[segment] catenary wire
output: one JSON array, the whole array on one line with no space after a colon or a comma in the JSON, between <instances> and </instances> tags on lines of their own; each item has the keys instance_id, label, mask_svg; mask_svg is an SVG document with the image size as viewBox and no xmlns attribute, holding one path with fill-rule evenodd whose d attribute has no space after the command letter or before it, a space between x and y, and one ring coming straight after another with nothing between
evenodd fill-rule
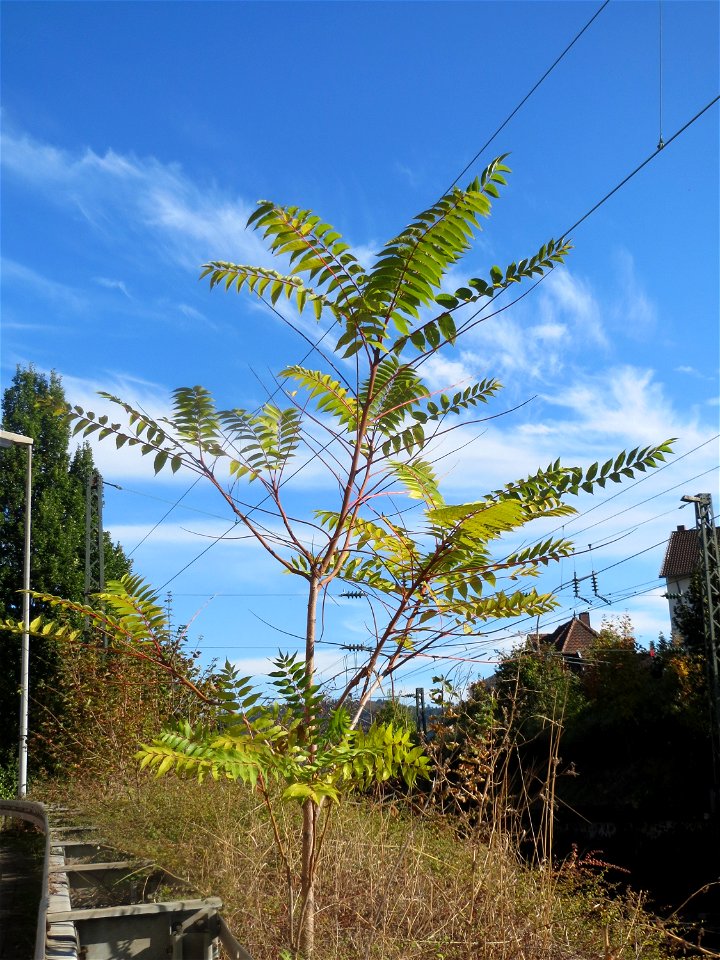
<instances>
[{"instance_id":1,"label":"catenary wire","mask_svg":"<svg viewBox=\"0 0 720 960\"><path fill-rule=\"evenodd\" d=\"M563 529L568 525L598 509L643 481L676 464L714 440L718 439L720 435L716 435L662 466L654 470L652 474L647 474L632 483L623 485L623 489L588 509L580 512L574 517L570 518L565 524L556 528L547 535L551 536ZM661 496L674 489L701 477L720 468L716 466L712 468L658 493L623 510L609 516L598 522L571 534L574 538L594 527L608 522L620 515ZM180 501L171 501L146 492L136 490L105 480L103 485L112 487L118 490L175 506L179 505ZM226 516L189 506L183 506L184 510L217 519L226 520ZM633 529L661 516L673 512L675 508L633 525L629 529ZM237 593L221 593L212 596L254 596L257 594ZM206 596L209 594L187 593L179 593L175 596ZM539 542L547 537L543 536L530 543ZM260 505L255 505L250 509L258 509ZM226 537L229 531L225 531L222 537ZM163 518L164 520L171 511L168 511ZM602 548L602 544L598 544L597 549ZM157 523L150 532L154 532ZM290 594L275 594L289 596ZM199 476L194 483L199 481Z\"/></svg>"},{"instance_id":2,"label":"catenary wire","mask_svg":"<svg viewBox=\"0 0 720 960\"><path fill-rule=\"evenodd\" d=\"M260 593L252 592L206 592L176 592L172 595L177 598L202 598L206 599L283 597L290 598L305 598L306 594L298 592L287 593L275 592L264 592ZM621 530L615 538L609 541L592 544L592 551L597 552L617 542L625 536L637 530L639 527L675 512L680 508L674 507L655 515ZM588 553L591 550L582 548L563 558L565 560Z\"/></svg>"},{"instance_id":3,"label":"catenary wire","mask_svg":"<svg viewBox=\"0 0 720 960\"><path fill-rule=\"evenodd\" d=\"M600 574L630 561L658 547L668 543L668 537L655 543L595 572ZM492 638L499 633L507 633L510 629L508 625L503 625L483 632L477 635L479 642L492 642ZM597 606L591 605L590 609L605 609L610 606L628 599L635 595L641 595L658 588L661 584L655 581L648 581L656 584L647 590L624 596L610 604L602 604ZM470 642L466 639L456 639L448 638L447 643L440 645L447 648L456 647L464 647ZM537 619L534 615L527 615L516 619L514 623L516 627L520 624L533 621ZM562 582L548 592L556 594L566 587L571 585L572 581L566 584ZM546 621L545 625L552 625L563 621L565 615L561 614L554 620Z\"/></svg>"},{"instance_id":4,"label":"catenary wire","mask_svg":"<svg viewBox=\"0 0 720 960\"><path fill-rule=\"evenodd\" d=\"M719 94L701 109L666 142L657 148L629 174L604 196L586 213L559 235L561 239L567 238L570 233L586 220L655 158L658 154L683 133L720 99ZM521 301L536 289L551 273L547 272L540 277L525 290L510 302L484 316L480 316L494 301L485 304L476 310L458 327L457 335L464 334L476 326L504 312Z\"/></svg>"},{"instance_id":5,"label":"catenary wire","mask_svg":"<svg viewBox=\"0 0 720 960\"><path fill-rule=\"evenodd\" d=\"M659 27L658 46L658 82L659 80L658 95L659 123L659 132L658 147L662 148L664 144L662 132L663 128L663 0L658 0Z\"/></svg>"},{"instance_id":6,"label":"catenary wire","mask_svg":"<svg viewBox=\"0 0 720 960\"><path fill-rule=\"evenodd\" d=\"M720 100L720 94L718 94L672 135L668 140L661 144L627 176L603 197L585 214L566 230L562 234L563 238L567 236L587 219L609 199L633 178L660 153L665 149Z\"/></svg>"},{"instance_id":7,"label":"catenary wire","mask_svg":"<svg viewBox=\"0 0 720 960\"><path fill-rule=\"evenodd\" d=\"M597 604L591 604L588 611L604 610L630 599L651 593L664 585L661 578L655 578L650 581L646 581L609 593L610 603ZM485 634L480 634L477 641L455 641L451 640L446 644L439 645L436 649L441 650L456 647L468 648L480 642L494 642L489 640L484 640ZM564 605L562 613L558 612L552 620L547 620L542 624L543 628L552 627L565 621L568 615L575 605ZM251 651L271 651L268 643L259 645L243 646L239 652ZM233 646L228 644L214 645L203 645L203 650L236 650ZM318 645L338 647L345 647L348 645L338 641L326 640L318 640ZM522 634L522 631L514 631L509 633L507 637L498 639L511 639ZM536 617L527 617L522 620L534 620ZM442 654L436 654L437 659L443 659ZM509 629L506 627L501 627L498 632Z\"/></svg>"},{"instance_id":8,"label":"catenary wire","mask_svg":"<svg viewBox=\"0 0 720 960\"><path fill-rule=\"evenodd\" d=\"M455 661L488 665L495 665L503 662L503 657L486 658L474 657L460 657L440 652L434 653L427 653L423 652L415 654L419 658L435 661ZM590 606L589 612L606 609L633 597L645 595L652 592L657 587L652 587L646 590L638 591L629 596L621 598L608 605L596 606ZM414 667L409 671L398 676L396 682L405 682L410 678L428 670L428 665L421 664ZM521 636L521 632L509 634L505 637L496 639L501 642L518 641ZM555 620L543 625L552 626L565 620L567 616L567 612Z\"/></svg>"},{"instance_id":9,"label":"catenary wire","mask_svg":"<svg viewBox=\"0 0 720 960\"><path fill-rule=\"evenodd\" d=\"M638 485L668 469L676 465L691 455L719 438L720 434L716 434L683 454L672 459L661 466L653 469L652 473L646 473L641 477L629 483L623 483L621 489L585 510L581 511L543 536L529 543L535 543L552 536L578 520L603 507L616 498L628 492ZM638 506L666 493L681 485L681 483L634 505ZM606 522L627 511L620 511L605 518L600 523ZM573 538L591 527L587 527L571 534ZM702 475L701 474L682 483L688 483Z\"/></svg>"},{"instance_id":10,"label":"catenary wire","mask_svg":"<svg viewBox=\"0 0 720 960\"><path fill-rule=\"evenodd\" d=\"M529 91L458 175L451 186L455 184L478 159L559 64L609 3L609 0L605 0L587 22ZM201 478L197 477L184 493L175 501L165 513L135 546L129 555L131 557L179 505L198 483ZM186 564L158 589L162 590L165 588L233 530L238 521L234 521L223 534L217 537L210 543L193 559ZM335 324L324 332L317 342L311 343L310 348L299 362L302 363L316 350ZM276 313L300 335L309 342L309 338L270 304L262 298L268 307Z\"/></svg>"},{"instance_id":11,"label":"catenary wire","mask_svg":"<svg viewBox=\"0 0 720 960\"><path fill-rule=\"evenodd\" d=\"M561 236L565 238L569 234L587 219L609 199L626 184L666 147L684 132L698 119L720 99L720 95L718 95L699 111L670 137L668 141L664 142L661 140L655 151L651 154L618 184L598 201L589 211L576 221L573 225L563 232ZM509 304L505 306L485 317L481 318L481 322L507 309L529 294L545 277L542 277L526 291ZM607 4L610 0L606 0L593 17L573 41L567 49L558 60L559 61L582 34ZM196 561L190 561L176 574L159 589L162 589L183 572ZM222 535L200 553L196 559L200 559L216 543L223 539L225 535ZM313 345L300 362L302 363L317 347ZM483 151L484 146L473 159L470 164L471 165ZM324 332L318 343L319 345L330 330ZM478 310L475 314L471 315L470 320L477 316L482 310ZM464 331L470 328L467 321L463 326ZM467 166L458 176L457 180L467 170ZM233 529L235 525L234 522L227 532ZM551 70L554 68L555 64L552 65ZM546 78L544 76L540 82ZM517 112L518 108L513 112Z\"/></svg>"},{"instance_id":12,"label":"catenary wire","mask_svg":"<svg viewBox=\"0 0 720 960\"><path fill-rule=\"evenodd\" d=\"M585 221L616 193L632 179L660 153L683 133L716 103L720 100L720 94L710 101L668 139L663 146L656 149L581 217L560 236L565 237ZM159 589L163 589L209 551L212 547L226 536L235 526L234 522L226 533L218 537L193 559L167 581ZM477 323L482 322L507 309L532 292L547 274L537 281L524 293L518 296L515 300L489 315L478 319ZM485 308L479 308L463 325L461 329L465 332L476 324L469 323ZM288 480L308 464L303 464ZM305 356L301 362L312 353L312 348Z\"/></svg>"},{"instance_id":13,"label":"catenary wire","mask_svg":"<svg viewBox=\"0 0 720 960\"><path fill-rule=\"evenodd\" d=\"M132 558L133 555L139 548L180 504L185 497L191 492L202 477L198 476L177 501L173 503L163 516L155 524L142 538L135 546L128 555L128 558Z\"/></svg>"},{"instance_id":14,"label":"catenary wire","mask_svg":"<svg viewBox=\"0 0 720 960\"><path fill-rule=\"evenodd\" d=\"M633 587L625 588L615 591L609 592L605 602L599 605L593 604L589 606L590 611L595 610L607 610L637 596L641 596L652 592L662 585L660 579L644 582L652 584L649 588L644 590L637 590ZM598 574L603 573L635 558L642 555L659 546L667 543L667 540L663 540L646 548L605 567L597 571ZM443 648L450 649L454 646L459 646L467 649L468 644L467 641L453 642L452 639L449 643L439 645L437 654L425 654L424 658L438 660L449 659L440 652ZM481 642L492 642L489 638L492 634L508 630L509 629L505 626L483 634ZM553 589L552 593L559 593L571 585L571 580L567 583L562 582ZM543 626L548 627L560 622L564 619L564 615L561 615L552 620L546 621ZM206 647L206 649L223 649L227 650L232 648L225 646L213 646ZM302 598L305 595L299 594L283 594L285 596ZM521 623L525 621L532 621L534 617L526 617L516 622ZM334 645L332 641L318 641L325 644ZM403 674L401 678L405 679L409 674ZM594 548L597 549L602 549L602 544ZM268 649L255 647L252 649ZM416 669L422 671L422 666ZM239 597L247 594L238 594ZM588 551L578 551L584 553ZM638 586L642 586L645 584L639 584Z\"/></svg>"},{"instance_id":15,"label":"catenary wire","mask_svg":"<svg viewBox=\"0 0 720 960\"><path fill-rule=\"evenodd\" d=\"M559 64L596 19L609 4L610 0L605 0L602 4L524 97L477 152L469 162L457 176L448 190L464 175L490 145ZM312 343L307 335L293 324L270 302L265 297L261 297L262 302L285 322L299 335L310 343L310 348L300 361L300 365L316 350L337 322L333 323L316 342ZM182 500L194 487L200 478L198 477L187 490L134 548L130 556L144 543Z\"/></svg>"},{"instance_id":16,"label":"catenary wire","mask_svg":"<svg viewBox=\"0 0 720 960\"><path fill-rule=\"evenodd\" d=\"M608 517L598 521L578 531L573 532L572 536L575 537L626 513L679 488L709 474L720 470L720 465L716 465L692 477L632 505Z\"/></svg>"},{"instance_id":17,"label":"catenary wire","mask_svg":"<svg viewBox=\"0 0 720 960\"><path fill-rule=\"evenodd\" d=\"M592 16L524 97L477 152L460 172L445 193L447 193L473 165L530 98L559 64L570 50L608 5L609 0L605 0Z\"/></svg>"}]
</instances>

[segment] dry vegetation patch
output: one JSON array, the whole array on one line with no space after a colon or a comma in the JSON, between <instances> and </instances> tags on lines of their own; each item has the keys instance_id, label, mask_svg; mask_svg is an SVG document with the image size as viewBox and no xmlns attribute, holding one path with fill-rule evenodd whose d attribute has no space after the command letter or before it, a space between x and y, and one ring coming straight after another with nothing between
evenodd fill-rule
<instances>
[{"instance_id":1,"label":"dry vegetation patch","mask_svg":"<svg viewBox=\"0 0 720 960\"><path fill-rule=\"evenodd\" d=\"M364 797L333 810L322 850L317 925L317 960L608 960L669 957L660 925L644 911L639 898L611 893L598 877L566 867L554 871L522 865L510 841L494 833L489 841L471 833L462 835L446 817L423 815L401 803L378 803ZM171 778L161 781L144 777L119 784L79 783L63 788L63 800L81 808L117 849L152 860L205 895L221 896L229 924L256 960L278 960L287 941L287 883L264 808L250 792L228 782L198 784ZM299 810L285 804L281 809L280 825L290 842L291 855L299 858Z\"/></svg>"}]
</instances>

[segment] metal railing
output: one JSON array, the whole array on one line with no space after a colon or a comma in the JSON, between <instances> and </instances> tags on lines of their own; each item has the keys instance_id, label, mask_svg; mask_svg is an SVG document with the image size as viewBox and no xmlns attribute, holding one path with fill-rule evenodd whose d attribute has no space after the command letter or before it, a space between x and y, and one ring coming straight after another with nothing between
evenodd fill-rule
<instances>
[{"instance_id":1,"label":"metal railing","mask_svg":"<svg viewBox=\"0 0 720 960\"><path fill-rule=\"evenodd\" d=\"M130 877L148 864L118 859L88 863L66 863L66 857L84 846L100 851L103 846L93 840L70 839L62 834L88 832L92 828L75 826L54 826L50 819L57 812L36 801L0 801L0 817L18 819L31 823L44 833L45 839L41 894L39 903L34 960L111 960L118 956L133 958L165 953L174 960L216 960L220 942L231 960L252 960L250 955L235 938L221 914L222 902L218 897L179 899L154 902L135 902L110 906L74 906L72 893L78 887L93 887L103 878L112 882Z\"/></svg>"}]
</instances>

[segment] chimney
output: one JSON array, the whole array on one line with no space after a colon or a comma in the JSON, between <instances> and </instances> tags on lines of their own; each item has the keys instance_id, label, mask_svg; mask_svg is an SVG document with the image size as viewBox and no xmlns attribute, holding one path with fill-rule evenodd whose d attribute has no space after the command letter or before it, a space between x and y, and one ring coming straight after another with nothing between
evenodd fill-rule
<instances>
[{"instance_id":1,"label":"chimney","mask_svg":"<svg viewBox=\"0 0 720 960\"><path fill-rule=\"evenodd\" d=\"M680 532L684 532L686 528L685 527L684 525L678 525L677 527L677 531Z\"/></svg>"},{"instance_id":2,"label":"chimney","mask_svg":"<svg viewBox=\"0 0 720 960\"><path fill-rule=\"evenodd\" d=\"M579 621L588 627L590 627L590 616L589 612L585 611L586 612L580 612L578 616Z\"/></svg>"}]
</instances>

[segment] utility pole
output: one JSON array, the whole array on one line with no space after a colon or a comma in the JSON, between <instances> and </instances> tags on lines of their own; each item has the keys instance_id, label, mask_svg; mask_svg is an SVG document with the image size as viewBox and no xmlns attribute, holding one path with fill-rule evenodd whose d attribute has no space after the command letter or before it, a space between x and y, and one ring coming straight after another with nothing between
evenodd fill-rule
<instances>
[{"instance_id":1,"label":"utility pole","mask_svg":"<svg viewBox=\"0 0 720 960\"><path fill-rule=\"evenodd\" d=\"M105 585L104 568L103 505L103 480L97 470L93 469L87 481L86 488L85 556L85 575L84 588L85 602L88 603L92 594L103 590Z\"/></svg>"},{"instance_id":2,"label":"utility pole","mask_svg":"<svg viewBox=\"0 0 720 960\"><path fill-rule=\"evenodd\" d=\"M416 702L416 725L418 733L427 738L427 727L425 709L425 691L423 687L418 687L415 694Z\"/></svg>"},{"instance_id":3,"label":"utility pole","mask_svg":"<svg viewBox=\"0 0 720 960\"><path fill-rule=\"evenodd\" d=\"M102 478L98 471L93 469L87 480L86 489L85 548L85 567L84 594L85 604L88 605L92 594L103 591L105 586L104 561L103 508L103 483ZM108 639L106 634L103 641L103 646L107 649Z\"/></svg>"},{"instance_id":4,"label":"utility pole","mask_svg":"<svg viewBox=\"0 0 720 960\"><path fill-rule=\"evenodd\" d=\"M708 675L712 714L713 753L715 765L716 789L720 786L718 779L720 775L720 669L718 661L718 644L720 640L720 555L713 511L711 493L702 493L694 496L686 495L681 498L684 502L693 503L695 507L696 526L700 556L700 567L702 590L703 619L708 663Z\"/></svg>"}]
</instances>

